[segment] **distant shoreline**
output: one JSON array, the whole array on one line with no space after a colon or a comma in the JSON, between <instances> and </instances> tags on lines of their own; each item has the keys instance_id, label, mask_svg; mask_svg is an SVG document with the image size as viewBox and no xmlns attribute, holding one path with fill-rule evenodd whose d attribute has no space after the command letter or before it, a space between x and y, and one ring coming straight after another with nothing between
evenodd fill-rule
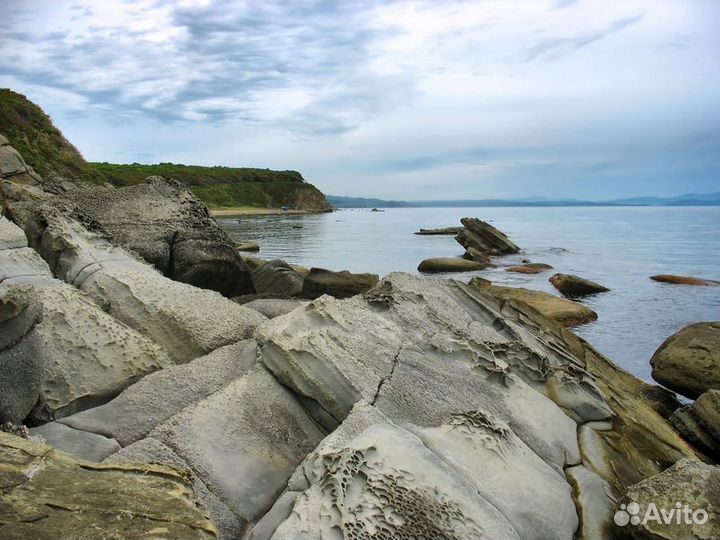
<instances>
[{"instance_id":1,"label":"distant shoreline","mask_svg":"<svg viewBox=\"0 0 720 540\"><path fill-rule=\"evenodd\" d=\"M245 207L232 207L228 208L209 209L211 214L216 217L242 216L257 215L297 215L321 213L317 211L289 209L290 210L283 210L275 208Z\"/></svg>"}]
</instances>

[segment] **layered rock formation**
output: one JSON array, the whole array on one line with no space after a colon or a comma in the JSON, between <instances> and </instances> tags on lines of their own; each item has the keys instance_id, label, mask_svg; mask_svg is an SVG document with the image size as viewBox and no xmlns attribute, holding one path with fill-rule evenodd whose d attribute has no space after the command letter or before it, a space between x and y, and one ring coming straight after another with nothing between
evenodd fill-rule
<instances>
[{"instance_id":1,"label":"layered rock formation","mask_svg":"<svg viewBox=\"0 0 720 540\"><path fill-rule=\"evenodd\" d=\"M506 235L488 223L475 218L464 218L460 220L464 228L457 234L456 239L466 250L465 257L472 260L486 261L488 256L518 253L519 249Z\"/></svg>"}]
</instances>

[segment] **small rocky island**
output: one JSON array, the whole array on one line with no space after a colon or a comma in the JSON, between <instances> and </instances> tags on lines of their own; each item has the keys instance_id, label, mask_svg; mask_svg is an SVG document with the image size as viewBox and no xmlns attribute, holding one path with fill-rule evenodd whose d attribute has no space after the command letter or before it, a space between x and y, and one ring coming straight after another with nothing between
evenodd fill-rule
<instances>
[{"instance_id":1,"label":"small rocky island","mask_svg":"<svg viewBox=\"0 0 720 540\"><path fill-rule=\"evenodd\" d=\"M199 200L180 183L155 176L135 187L92 186L74 179L42 178L3 137L0 149L1 180L0 261L0 538L241 538L287 540L330 538L482 539L719 538L720 526L716 520L659 531L651 525L613 519L620 508L682 502L694 508L717 509L720 501L717 382L703 374L718 372L717 322L670 339L653 361L660 381L698 401L682 408L672 392L633 377L535 306L531 297L487 285L398 273L383 277L305 268L241 255ZM495 234L480 237L478 220L463 220L464 229L457 233L470 262L518 248ZM678 347L710 351L681 377L672 377Z\"/></svg>"}]
</instances>

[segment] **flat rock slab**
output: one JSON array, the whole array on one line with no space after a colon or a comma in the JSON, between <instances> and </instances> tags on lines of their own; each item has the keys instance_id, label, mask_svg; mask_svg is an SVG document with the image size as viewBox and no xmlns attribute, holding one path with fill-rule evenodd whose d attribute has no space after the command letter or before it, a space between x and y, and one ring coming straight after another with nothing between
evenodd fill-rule
<instances>
[{"instance_id":1,"label":"flat rock slab","mask_svg":"<svg viewBox=\"0 0 720 540\"><path fill-rule=\"evenodd\" d=\"M444 227L446 228L426 229L421 228L419 231L413 233L416 235L457 235L464 227Z\"/></svg>"},{"instance_id":2,"label":"flat rock slab","mask_svg":"<svg viewBox=\"0 0 720 540\"><path fill-rule=\"evenodd\" d=\"M554 268L550 265L542 263L526 263L528 264L519 265L506 268L505 271L514 273L529 274L538 274L548 270L553 269Z\"/></svg>"},{"instance_id":3,"label":"flat rock slab","mask_svg":"<svg viewBox=\"0 0 720 540\"><path fill-rule=\"evenodd\" d=\"M51 422L40 426L30 429L30 435L40 437L48 444L59 450L89 461L100 462L122 448L116 440L93 433L78 430L57 422Z\"/></svg>"},{"instance_id":4,"label":"flat rock slab","mask_svg":"<svg viewBox=\"0 0 720 540\"><path fill-rule=\"evenodd\" d=\"M217 536L215 527L193 493L187 477L168 467L144 463L140 465L121 464L103 465L79 459L43 444L0 432L0 483L3 487L2 503L0 507L0 535L5 539L48 539L66 538L99 539L115 538L132 539L213 539Z\"/></svg>"},{"instance_id":5,"label":"flat rock slab","mask_svg":"<svg viewBox=\"0 0 720 540\"><path fill-rule=\"evenodd\" d=\"M720 321L713 322L702 322L689 325L671 336L662 344L654 354L650 362L652 369L651 376L661 384L689 398L694 399L704 392L711 389L720 389Z\"/></svg>"},{"instance_id":6,"label":"flat rock slab","mask_svg":"<svg viewBox=\"0 0 720 540\"><path fill-rule=\"evenodd\" d=\"M480 262L459 257L443 257L439 258L429 258L422 261L418 267L418 271L425 273L463 272L481 270L488 267L487 263Z\"/></svg>"},{"instance_id":7,"label":"flat rock slab","mask_svg":"<svg viewBox=\"0 0 720 540\"><path fill-rule=\"evenodd\" d=\"M699 286L720 286L720 281L719 281L687 276L671 275L655 275L650 277L652 280L663 283L688 285Z\"/></svg>"}]
</instances>

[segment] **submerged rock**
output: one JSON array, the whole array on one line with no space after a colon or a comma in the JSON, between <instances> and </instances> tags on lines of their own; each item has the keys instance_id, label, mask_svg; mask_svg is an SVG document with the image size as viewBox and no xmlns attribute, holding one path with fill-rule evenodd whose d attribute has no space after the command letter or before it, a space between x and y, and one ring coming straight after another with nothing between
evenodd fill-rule
<instances>
[{"instance_id":1,"label":"submerged rock","mask_svg":"<svg viewBox=\"0 0 720 540\"><path fill-rule=\"evenodd\" d=\"M550 265L542 263L527 263L522 265L514 266L506 268L505 271L514 273L531 274L538 274L548 270L553 269L554 268Z\"/></svg>"},{"instance_id":2,"label":"submerged rock","mask_svg":"<svg viewBox=\"0 0 720 540\"><path fill-rule=\"evenodd\" d=\"M575 275L563 274L558 273L550 277L548 281L559 291L565 295L570 296L579 296L592 294L609 291L610 289L592 281L580 277Z\"/></svg>"},{"instance_id":3,"label":"submerged rock","mask_svg":"<svg viewBox=\"0 0 720 540\"><path fill-rule=\"evenodd\" d=\"M652 369L652 377L666 387L692 399L696 398L705 391L712 389L720 389L720 321L713 322L701 322L689 325L671 336L662 344L654 354L650 362Z\"/></svg>"},{"instance_id":4,"label":"submerged rock","mask_svg":"<svg viewBox=\"0 0 720 540\"><path fill-rule=\"evenodd\" d=\"M463 229L457 234L456 239L466 250L468 257L475 260L482 260L489 255L501 255L517 253L521 250L503 233L488 223L475 218L462 218Z\"/></svg>"},{"instance_id":5,"label":"submerged rock","mask_svg":"<svg viewBox=\"0 0 720 540\"><path fill-rule=\"evenodd\" d=\"M681 435L694 446L715 459L720 461L720 390L709 390L704 393L692 404L676 410L670 418L671 422Z\"/></svg>"},{"instance_id":6,"label":"submerged rock","mask_svg":"<svg viewBox=\"0 0 720 540\"><path fill-rule=\"evenodd\" d=\"M311 268L309 274L304 278L303 285L303 297L311 299L317 298L325 294L338 298L346 298L366 291L378 283L379 278L377 274L361 273L352 273L348 271L343 271L337 272L319 268Z\"/></svg>"},{"instance_id":7,"label":"submerged rock","mask_svg":"<svg viewBox=\"0 0 720 540\"><path fill-rule=\"evenodd\" d=\"M481 270L488 267L488 264L459 257L443 257L439 258L431 258L423 260L418 267L418 271L426 273L459 272L463 272Z\"/></svg>"},{"instance_id":8,"label":"submerged rock","mask_svg":"<svg viewBox=\"0 0 720 540\"><path fill-rule=\"evenodd\" d=\"M0 537L8 539L49 539L64 538L101 539L112 538L135 539L147 538L170 539L216 539L216 529L192 492L187 477L168 467L146 463L134 465L120 463L104 465L81 460L40 443L0 432L0 483L3 487L2 504L0 510Z\"/></svg>"},{"instance_id":9,"label":"submerged rock","mask_svg":"<svg viewBox=\"0 0 720 540\"><path fill-rule=\"evenodd\" d=\"M472 286L478 286L490 294L506 299L514 299L525 303L538 311L544 316L565 327L572 327L588 323L597 320L597 313L582 304L544 292L521 288L507 287L471 282Z\"/></svg>"},{"instance_id":10,"label":"submerged rock","mask_svg":"<svg viewBox=\"0 0 720 540\"><path fill-rule=\"evenodd\" d=\"M463 229L463 227L444 227L446 228L426 229L421 228L419 231L413 233L416 235L456 235L460 233Z\"/></svg>"},{"instance_id":11,"label":"submerged rock","mask_svg":"<svg viewBox=\"0 0 720 540\"><path fill-rule=\"evenodd\" d=\"M654 275L649 278L655 281L664 283L689 285L700 286L720 286L720 281L704 279L695 277L674 275L664 275Z\"/></svg>"}]
</instances>

